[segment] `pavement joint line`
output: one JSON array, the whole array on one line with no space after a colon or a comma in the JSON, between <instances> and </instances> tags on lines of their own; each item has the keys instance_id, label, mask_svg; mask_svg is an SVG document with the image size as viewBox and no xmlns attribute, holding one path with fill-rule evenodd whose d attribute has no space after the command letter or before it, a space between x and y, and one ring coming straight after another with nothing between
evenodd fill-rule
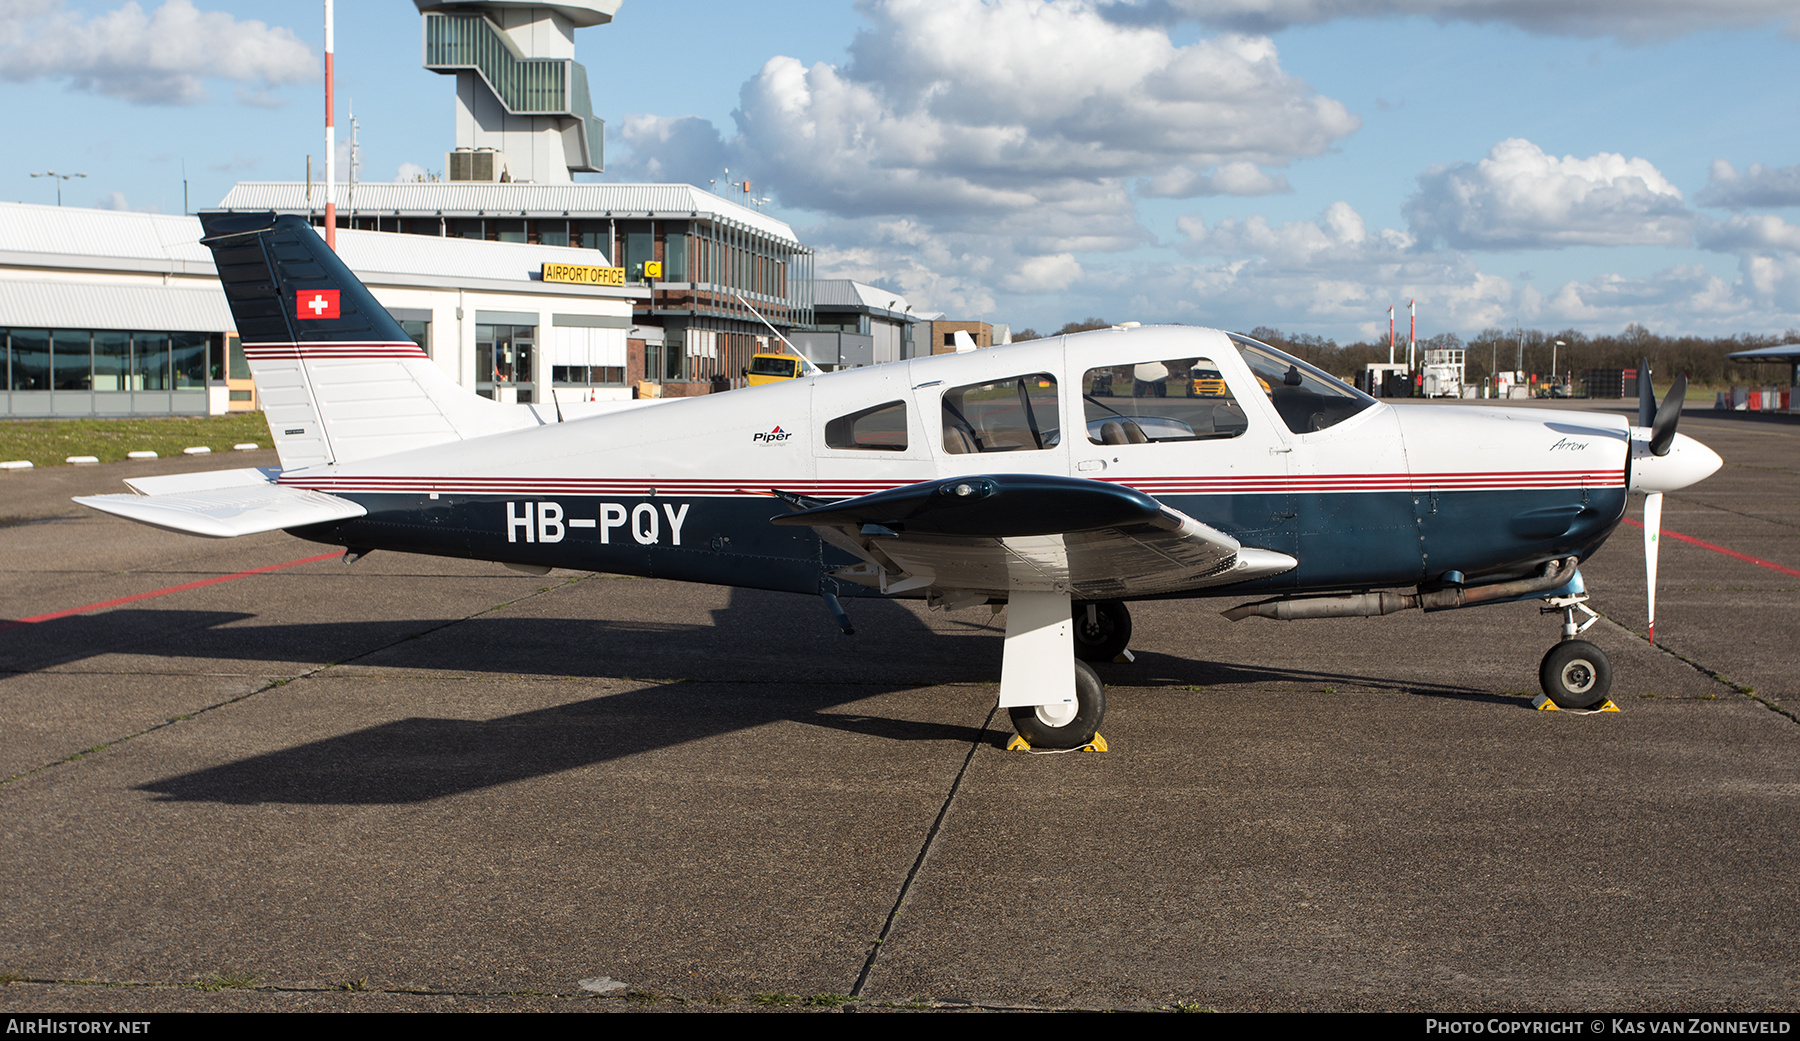
<instances>
[{"instance_id":1,"label":"pavement joint line","mask_svg":"<svg viewBox=\"0 0 1800 1041\"><path fill-rule=\"evenodd\" d=\"M1700 500L1681 499L1682 502L1694 505L1750 520L1794 528L1800 528L1800 523L1743 512Z\"/></svg>"},{"instance_id":2,"label":"pavement joint line","mask_svg":"<svg viewBox=\"0 0 1800 1041\"><path fill-rule=\"evenodd\" d=\"M1649 642L1653 649L1682 663L1736 693L1760 704L1767 709L1796 723L1800 723L1800 716L1796 712L1778 704L1757 693L1754 688L1733 681L1719 672L1686 655L1658 642ZM1618 622L1601 609L1595 613L1636 640L1645 640L1644 636L1633 629Z\"/></svg>"},{"instance_id":3,"label":"pavement joint line","mask_svg":"<svg viewBox=\"0 0 1800 1041\"><path fill-rule=\"evenodd\" d=\"M898 918L913 885L923 869L977 751L982 747L988 728L998 711L998 701L986 717L980 733L971 740L965 759L952 782L936 816L906 877L877 937L872 943L863 967L848 997L862 1001L862 993L872 975L878 957L897 923Z\"/></svg>"},{"instance_id":4,"label":"pavement joint line","mask_svg":"<svg viewBox=\"0 0 1800 1041\"><path fill-rule=\"evenodd\" d=\"M522 998L567 1001L619 1002L635 1006L661 1004L702 1007L722 1004L711 1000L662 993L649 998L644 991L631 990L607 994L579 993L528 989L508 990L452 989L432 987L346 985L308 986L260 983L247 986L207 984L203 979L184 982L167 982L150 980L58 979L11 975L0 977L0 994L7 986L88 987L132 991L192 991L206 994L227 992L278 995L363 995L381 997L458 998L485 1000ZM858 998L824 1007L806 995L791 995L797 1000L782 1005L793 1011L848 1011L888 1009L1047 1012L1140 1011L1174 1012L1187 1011L1182 1002L1169 1002L1151 1009L1045 1005L924 998L916 1000L894 999L880 1001ZM744 994L723 1005L758 1005L755 994Z\"/></svg>"},{"instance_id":5,"label":"pavement joint line","mask_svg":"<svg viewBox=\"0 0 1800 1041\"><path fill-rule=\"evenodd\" d=\"M371 648L351 658L322 664L293 676L273 679L255 689L223 701L207 705L168 719L154 723L135 732L112 738L60 758L0 779L0 788L59 766L66 765L175 724L192 720L216 710L233 705L271 690L313 677L332 669L354 662L411 640L582 581L584 576L578 575L556 586L543 587L508 601L488 607L461 618L446 620L378 647Z\"/></svg>"}]
</instances>

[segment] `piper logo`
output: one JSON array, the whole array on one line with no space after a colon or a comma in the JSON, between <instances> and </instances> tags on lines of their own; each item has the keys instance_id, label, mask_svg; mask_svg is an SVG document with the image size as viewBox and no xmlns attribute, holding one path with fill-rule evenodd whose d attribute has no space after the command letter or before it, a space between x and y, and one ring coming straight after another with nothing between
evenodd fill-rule
<instances>
[{"instance_id":1,"label":"piper logo","mask_svg":"<svg viewBox=\"0 0 1800 1041\"><path fill-rule=\"evenodd\" d=\"M777 425L771 432L759 432L753 435L753 443L773 444L783 442L792 436L790 432L785 431Z\"/></svg>"}]
</instances>

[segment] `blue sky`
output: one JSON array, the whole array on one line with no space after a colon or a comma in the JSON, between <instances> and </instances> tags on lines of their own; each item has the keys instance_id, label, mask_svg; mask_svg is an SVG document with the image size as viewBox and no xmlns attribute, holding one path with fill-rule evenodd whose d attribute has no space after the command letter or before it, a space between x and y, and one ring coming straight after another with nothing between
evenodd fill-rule
<instances>
[{"instance_id":1,"label":"blue sky","mask_svg":"<svg viewBox=\"0 0 1800 1041\"><path fill-rule=\"evenodd\" d=\"M1083 316L1281 329L1351 339L1385 332L1387 306L1418 298L1422 335L1515 325L1609 333L1635 321L1663 334L1777 333L1800 326L1800 96L1793 84L1800 6L1792 0L880 0L778 4L625 0L615 22L576 35L608 133L608 179L710 181L745 177L818 253L818 269L902 290L920 307L1044 330ZM66 204L181 211L184 166L193 208L214 205L236 180L300 179L309 153L322 176L321 5L235 0L0 0L0 84L14 158L0 174L0 198L53 203L55 185L31 172L87 173L63 185ZM338 3L339 131L355 105L366 181L440 168L452 134L452 81L419 67L420 18L411 3Z\"/></svg>"}]
</instances>

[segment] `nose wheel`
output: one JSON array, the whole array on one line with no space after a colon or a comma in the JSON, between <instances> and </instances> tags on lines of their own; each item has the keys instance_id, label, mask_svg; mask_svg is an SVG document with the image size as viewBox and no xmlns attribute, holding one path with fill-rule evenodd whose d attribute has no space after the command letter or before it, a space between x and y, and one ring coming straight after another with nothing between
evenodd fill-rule
<instances>
[{"instance_id":1,"label":"nose wheel","mask_svg":"<svg viewBox=\"0 0 1800 1041\"><path fill-rule=\"evenodd\" d=\"M1563 613L1562 640L1548 651L1540 663L1539 678L1542 691L1558 708L1584 710L1601 705L1609 695L1612 678L1612 668L1606 655L1598 646L1577 637L1596 621L1598 616L1585 606L1586 593L1572 596L1549 598L1543 613ZM1577 611L1587 616L1584 621L1577 622Z\"/></svg>"}]
</instances>

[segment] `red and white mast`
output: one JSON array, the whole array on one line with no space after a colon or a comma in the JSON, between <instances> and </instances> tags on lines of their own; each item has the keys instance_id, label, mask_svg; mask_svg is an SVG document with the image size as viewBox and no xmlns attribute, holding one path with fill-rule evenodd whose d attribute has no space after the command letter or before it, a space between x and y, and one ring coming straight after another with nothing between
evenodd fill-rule
<instances>
[{"instance_id":1,"label":"red and white mast","mask_svg":"<svg viewBox=\"0 0 1800 1041\"><path fill-rule=\"evenodd\" d=\"M1416 300L1409 300L1409 339L1408 362L1409 371L1418 368L1414 363L1416 336Z\"/></svg>"},{"instance_id":2,"label":"red and white mast","mask_svg":"<svg viewBox=\"0 0 1800 1041\"><path fill-rule=\"evenodd\" d=\"M324 0L324 60L325 102L326 218L326 241L328 246L335 252L336 209L335 204L335 139L333 110L334 62L333 0Z\"/></svg>"}]
</instances>

